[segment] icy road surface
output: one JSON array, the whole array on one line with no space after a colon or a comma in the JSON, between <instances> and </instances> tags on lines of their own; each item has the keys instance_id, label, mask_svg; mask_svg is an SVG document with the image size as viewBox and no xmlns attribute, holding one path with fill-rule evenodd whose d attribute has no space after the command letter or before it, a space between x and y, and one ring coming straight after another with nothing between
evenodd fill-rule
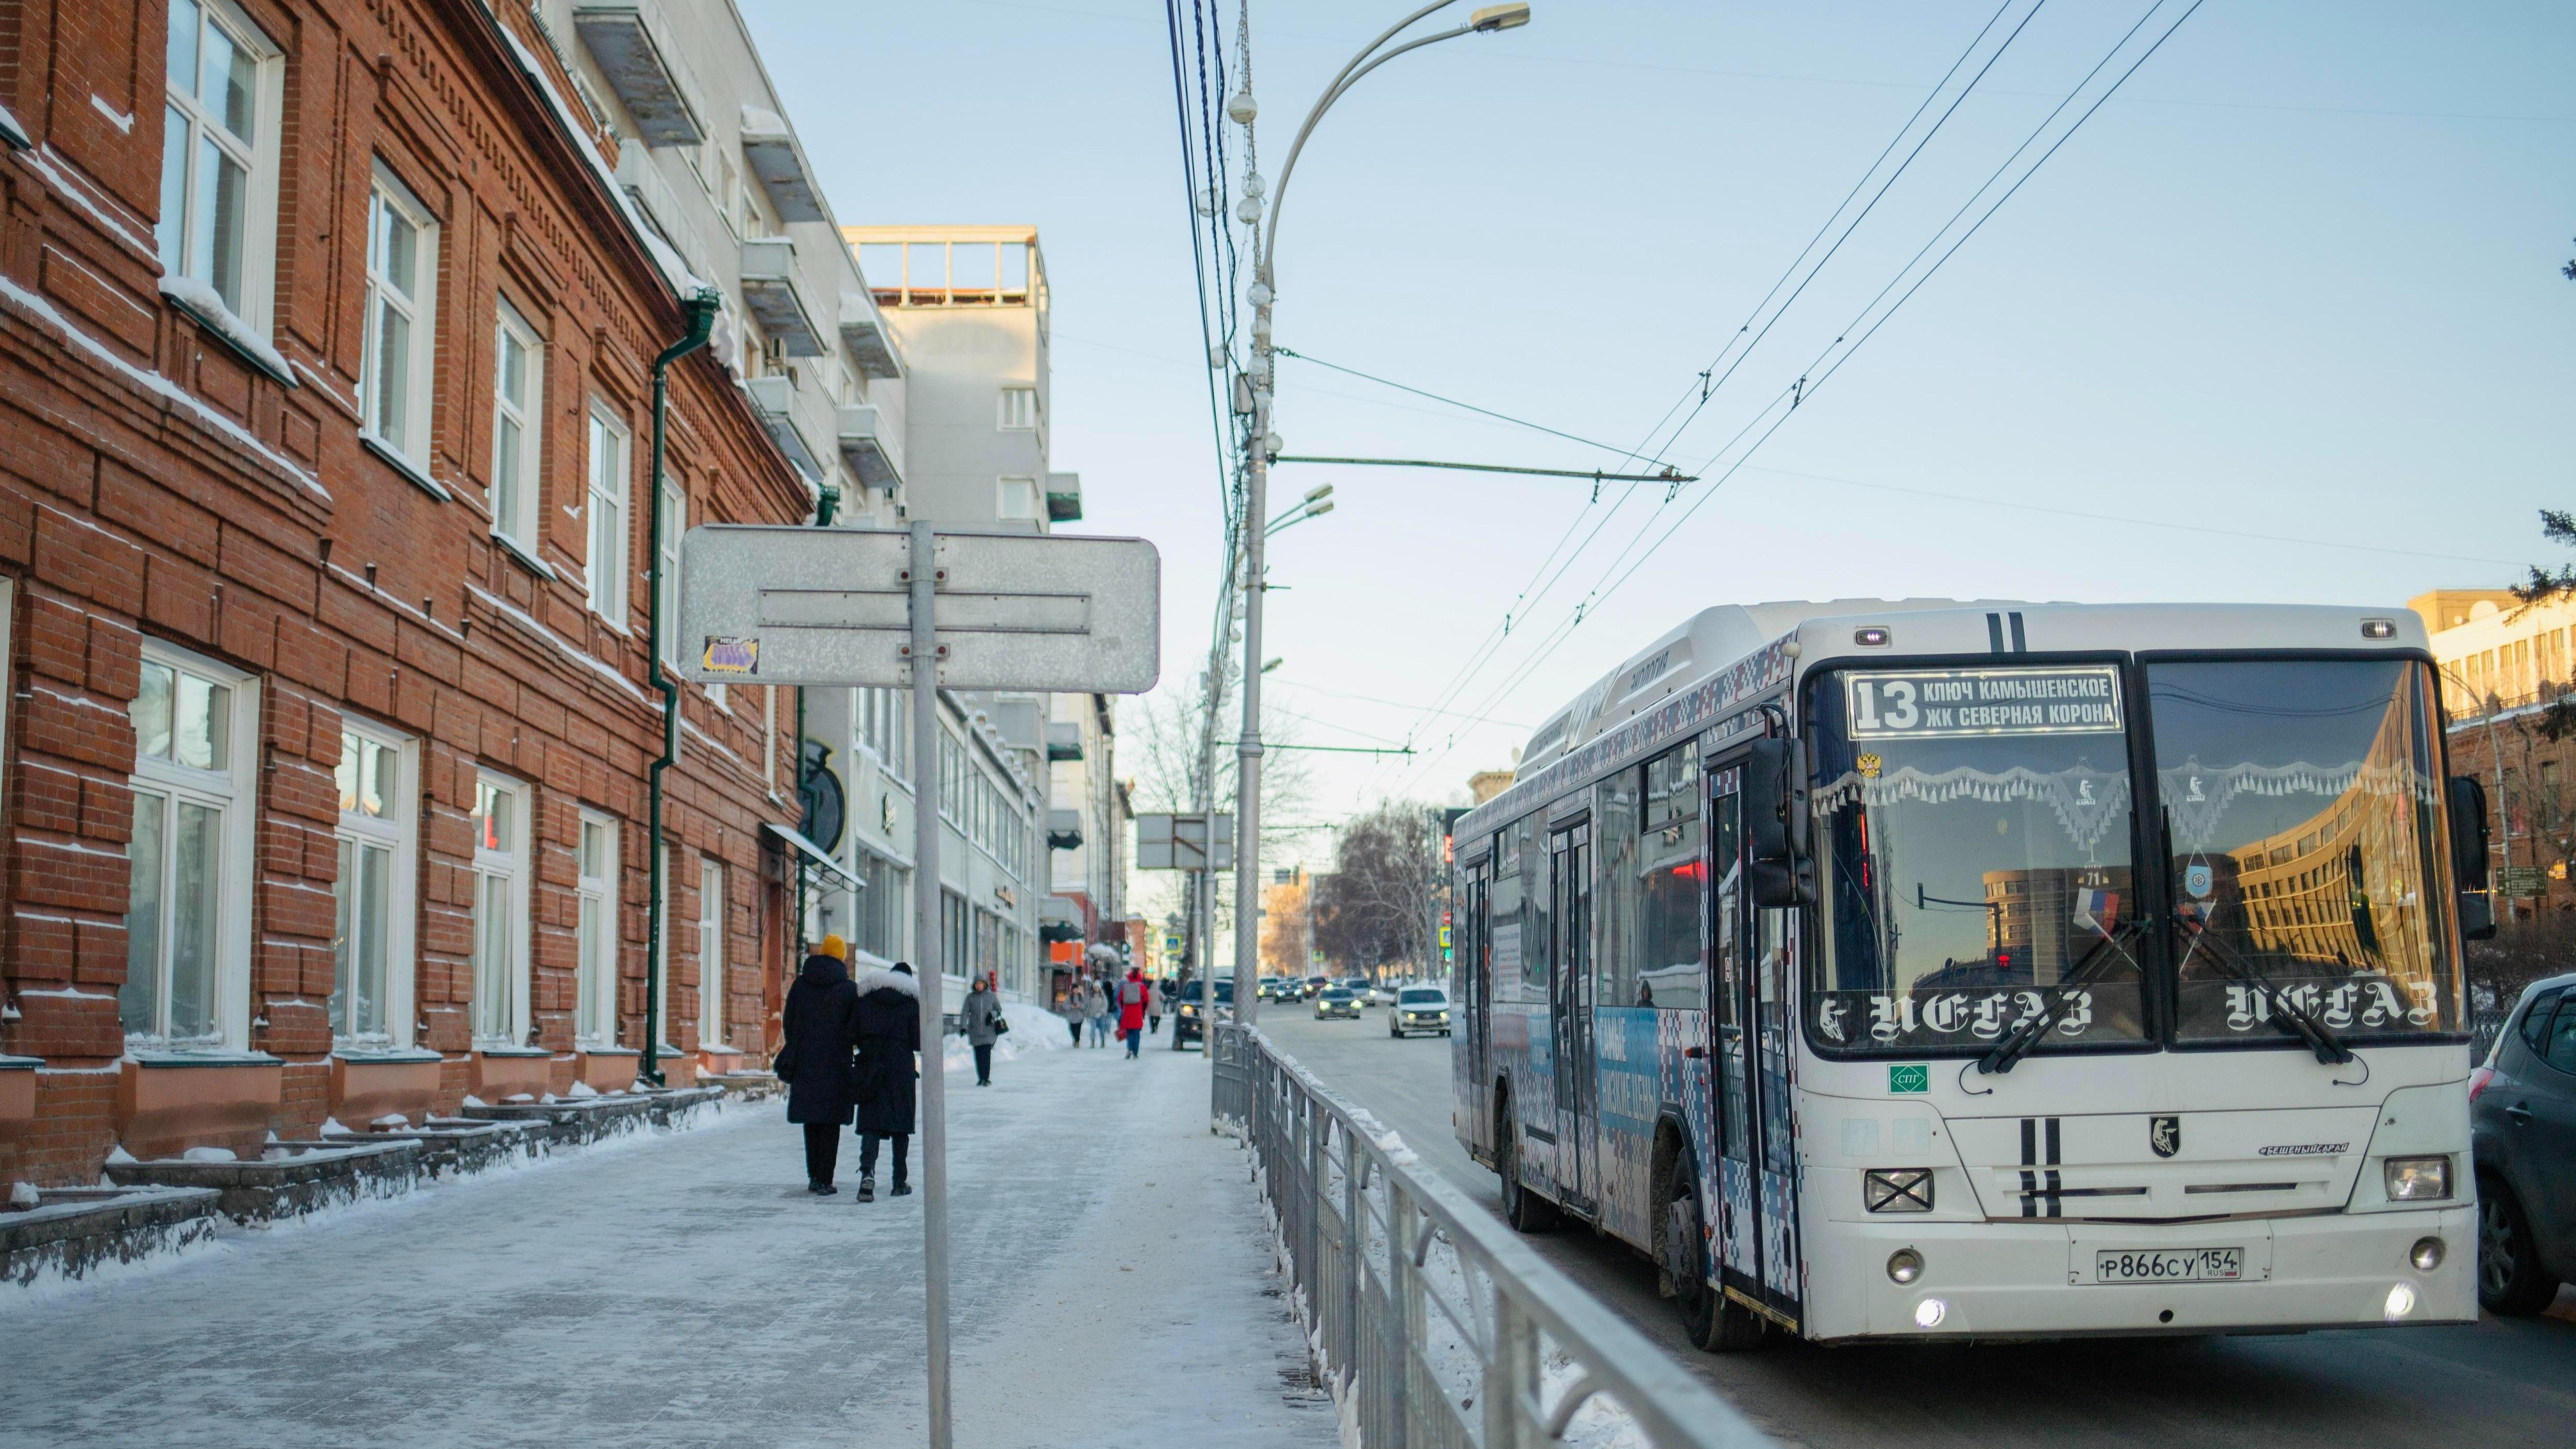
<instances>
[{"instance_id":1,"label":"icy road surface","mask_svg":"<svg viewBox=\"0 0 2576 1449\"><path fill-rule=\"evenodd\" d=\"M617 1144L268 1232L235 1233L201 1254L33 1302L0 1297L0 1446L484 1445L891 1446L925 1442L920 1195L875 1203L854 1203L856 1141L845 1143L839 1197L804 1193L800 1135L776 1102L736 1108L711 1128ZM958 1443L968 1446L1334 1446L1333 1409L1303 1383L1304 1349L1283 1311L1241 1152L1208 1133L1205 1062L1151 1040L1136 1064L1114 1050L1038 1051L996 1065L993 1088L949 1075Z\"/></svg>"}]
</instances>

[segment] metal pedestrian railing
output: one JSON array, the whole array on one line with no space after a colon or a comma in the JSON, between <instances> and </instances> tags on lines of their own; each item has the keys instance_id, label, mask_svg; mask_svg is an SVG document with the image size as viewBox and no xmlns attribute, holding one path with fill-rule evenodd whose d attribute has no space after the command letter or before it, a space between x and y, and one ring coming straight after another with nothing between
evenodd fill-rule
<instances>
[{"instance_id":1,"label":"metal pedestrian railing","mask_svg":"<svg viewBox=\"0 0 2576 1449\"><path fill-rule=\"evenodd\" d=\"M1367 1449L1532 1449L1563 1438L1624 1438L1620 1414L1656 1449L1754 1449L1771 1441L1659 1348L1546 1261L1494 1216L1417 1159L1391 1131L1332 1093L1255 1029L1225 1023L1213 1031L1212 1114L1218 1128L1246 1140L1292 1281L1296 1308L1343 1420Z\"/></svg>"}]
</instances>

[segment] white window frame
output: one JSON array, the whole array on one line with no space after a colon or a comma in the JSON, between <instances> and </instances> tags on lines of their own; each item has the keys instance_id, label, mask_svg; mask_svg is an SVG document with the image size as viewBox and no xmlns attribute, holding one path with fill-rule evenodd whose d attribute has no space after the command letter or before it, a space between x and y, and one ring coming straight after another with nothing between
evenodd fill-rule
<instances>
[{"instance_id":1,"label":"white window frame","mask_svg":"<svg viewBox=\"0 0 2576 1449\"><path fill-rule=\"evenodd\" d=\"M659 1022L648 1021L646 1025L659 1040L645 1044L651 1048L667 1045L674 1034L671 1027L675 1012L670 986L670 961L676 921L677 869L681 856L678 842L666 841L661 887L661 910L662 928L655 944L656 954L651 966L655 976L655 999L658 1005Z\"/></svg>"},{"instance_id":2,"label":"white window frame","mask_svg":"<svg viewBox=\"0 0 2576 1449\"><path fill-rule=\"evenodd\" d=\"M1040 480L1033 476L1019 475L1005 475L997 478L996 518L1003 521L1042 521L1045 516L1045 500ZM1011 496L1016 484L1026 486L1029 511L1023 514L1011 511Z\"/></svg>"},{"instance_id":3,"label":"white window frame","mask_svg":"<svg viewBox=\"0 0 2576 1449\"><path fill-rule=\"evenodd\" d=\"M576 894L575 945L576 993L574 1036L577 1047L606 1048L618 1045L619 874L621 821L585 808L579 812L579 833L575 842ZM605 836L601 870L595 874L585 864L588 831L601 830Z\"/></svg>"},{"instance_id":4,"label":"white window frame","mask_svg":"<svg viewBox=\"0 0 2576 1449\"><path fill-rule=\"evenodd\" d=\"M177 188L178 217L162 216L155 232L165 276L190 278L214 289L215 281L191 265L204 221L199 217L196 160L210 142L243 167L246 177L239 295L229 303L233 316L263 340L271 335L276 254L276 220L283 122L283 51L232 0L193 0L199 28L190 51L202 85L205 28L214 27L253 62L253 136L244 141L215 119L196 95L167 86L167 31L164 56L165 91L163 177L164 211L171 193L167 130L172 117L186 126L185 169Z\"/></svg>"},{"instance_id":5,"label":"white window frame","mask_svg":"<svg viewBox=\"0 0 2576 1449\"><path fill-rule=\"evenodd\" d=\"M712 858L700 857L698 943L699 1002L698 1013L699 1047L725 1046L727 1028L725 1008L724 977L726 961L725 940L727 882L724 864Z\"/></svg>"},{"instance_id":6,"label":"white window frame","mask_svg":"<svg viewBox=\"0 0 2576 1449\"><path fill-rule=\"evenodd\" d=\"M523 556L536 559L537 523L540 514L542 439L545 413L545 348L540 334L505 297L497 300L493 384L493 447L490 498L492 531ZM516 340L528 356L526 402L514 405L506 395L504 358L508 342ZM505 418L518 426L514 479L519 497L506 508L503 493L503 465L510 443L501 425Z\"/></svg>"},{"instance_id":7,"label":"white window frame","mask_svg":"<svg viewBox=\"0 0 2576 1449\"><path fill-rule=\"evenodd\" d=\"M663 483L662 530L653 543L661 559L660 600L663 624L661 639L664 665L676 673L684 655L678 635L679 576L679 544L687 525L687 495L682 483L666 474Z\"/></svg>"},{"instance_id":8,"label":"white window frame","mask_svg":"<svg viewBox=\"0 0 2576 1449\"><path fill-rule=\"evenodd\" d=\"M361 385L362 438L403 459L426 477L429 469L430 401L434 395L435 307L439 226L414 195L379 162L375 165L365 244L366 293ZM385 313L398 313L409 325L410 344L405 362L405 395L397 404L401 410L399 439L384 432L380 341ZM407 296L382 269L381 244L384 217L397 214L415 230L414 287Z\"/></svg>"},{"instance_id":9,"label":"white window frame","mask_svg":"<svg viewBox=\"0 0 2576 1449\"><path fill-rule=\"evenodd\" d=\"M622 417L603 400L593 397L587 420L585 459L589 540L586 563L589 608L622 633L628 630L629 541L634 530L631 506L633 463L632 434ZM677 622L666 613L666 630Z\"/></svg>"},{"instance_id":10,"label":"white window frame","mask_svg":"<svg viewBox=\"0 0 2576 1449\"><path fill-rule=\"evenodd\" d=\"M174 1042L167 1031L171 988L168 927L160 927L153 988L153 1022L146 1031L128 1034L128 1043L150 1049L238 1050L247 1049L251 1017L251 896L256 874L257 757L259 753L259 679L188 652L147 639L142 648L142 659L227 688L227 759L222 769L200 769L141 754L141 740L130 782L136 795L164 799L164 841L179 803L192 803L220 810L219 845L221 867L215 887L214 957L212 1031L204 1036ZM173 853L164 844L159 902L166 923L172 897Z\"/></svg>"},{"instance_id":11,"label":"white window frame","mask_svg":"<svg viewBox=\"0 0 2576 1449\"><path fill-rule=\"evenodd\" d=\"M1035 386L1002 386L998 395L997 428L1002 431L1035 431L1038 421L1038 393Z\"/></svg>"},{"instance_id":12,"label":"white window frame","mask_svg":"<svg viewBox=\"0 0 2576 1449\"><path fill-rule=\"evenodd\" d=\"M525 783L487 770L477 771L478 794L484 786L512 797L511 839L489 849L481 837L476 838L473 870L475 895L472 913L473 943L469 958L474 1043L477 1048L523 1049L527 1044L530 1020L531 869L528 857L532 830L533 793ZM492 1004L485 996L487 934L483 906L496 890L512 915L501 946L508 956L500 963L508 996L506 1021L488 1015Z\"/></svg>"},{"instance_id":13,"label":"white window frame","mask_svg":"<svg viewBox=\"0 0 2576 1449\"><path fill-rule=\"evenodd\" d=\"M392 797L383 816L370 816L358 810L342 809L334 838L365 848L381 848L391 855L385 926L383 1004L385 1027L381 1035L360 1036L343 1030L340 1020L332 1021L335 1049L411 1046L413 1038L415 981L415 905L418 851L419 744L412 737L346 714L341 721L343 766L355 770L352 748L369 742L393 753L396 763Z\"/></svg>"}]
</instances>

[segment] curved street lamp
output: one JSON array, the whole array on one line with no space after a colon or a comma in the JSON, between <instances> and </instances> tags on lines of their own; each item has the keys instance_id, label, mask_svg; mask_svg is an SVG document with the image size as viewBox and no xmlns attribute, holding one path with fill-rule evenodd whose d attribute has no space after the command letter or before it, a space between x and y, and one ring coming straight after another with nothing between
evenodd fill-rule
<instances>
[{"instance_id":1,"label":"curved street lamp","mask_svg":"<svg viewBox=\"0 0 2576 1449\"><path fill-rule=\"evenodd\" d=\"M1271 316L1276 294L1273 268L1279 216L1296 162L1322 115L1363 77L1399 55L1463 35L1500 32L1526 25L1532 16L1529 3L1492 4L1473 11L1466 24L1389 45L1406 29L1457 0L1436 0L1411 12L1357 53L1334 77L1302 123L1269 196L1265 223L1261 184L1249 178L1237 215L1262 229L1253 288L1252 439L1245 517L1267 519L1267 472L1279 445L1271 428L1272 367ZM1248 1025L1257 1015L1257 991L1245 992L1240 983L1259 980L1259 811L1262 744L1259 730L1266 534L1330 509L1311 500L1275 524L1245 531L1242 719L1237 743L1239 772L1235 855L1237 899L1235 957L1239 1017ZM1248 90L1227 101L1228 117L1249 126L1258 110Z\"/></svg>"}]
</instances>

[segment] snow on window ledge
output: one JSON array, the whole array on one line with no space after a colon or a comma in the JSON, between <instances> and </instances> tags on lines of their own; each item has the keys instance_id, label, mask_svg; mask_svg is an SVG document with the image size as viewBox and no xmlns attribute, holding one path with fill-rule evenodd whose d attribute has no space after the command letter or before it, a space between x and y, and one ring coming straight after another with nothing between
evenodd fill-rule
<instances>
[{"instance_id":1,"label":"snow on window ledge","mask_svg":"<svg viewBox=\"0 0 2576 1449\"><path fill-rule=\"evenodd\" d=\"M226 306L214 288L199 279L165 274L159 281L159 292L228 346L282 386L293 390L301 386L290 365L272 346Z\"/></svg>"},{"instance_id":2,"label":"snow on window ledge","mask_svg":"<svg viewBox=\"0 0 2576 1449\"><path fill-rule=\"evenodd\" d=\"M508 534L496 529L491 535L492 540L510 556L522 565L549 582L557 581L559 577L557 571L537 557L533 552Z\"/></svg>"},{"instance_id":3,"label":"snow on window ledge","mask_svg":"<svg viewBox=\"0 0 2576 1449\"><path fill-rule=\"evenodd\" d=\"M442 502L452 501L452 493L432 477L424 467L401 452L371 430L359 433L361 446L388 464L408 480Z\"/></svg>"},{"instance_id":4,"label":"snow on window ledge","mask_svg":"<svg viewBox=\"0 0 2576 1449\"><path fill-rule=\"evenodd\" d=\"M0 106L0 140L17 149L28 150L33 148L32 139L23 126L5 106Z\"/></svg>"}]
</instances>

